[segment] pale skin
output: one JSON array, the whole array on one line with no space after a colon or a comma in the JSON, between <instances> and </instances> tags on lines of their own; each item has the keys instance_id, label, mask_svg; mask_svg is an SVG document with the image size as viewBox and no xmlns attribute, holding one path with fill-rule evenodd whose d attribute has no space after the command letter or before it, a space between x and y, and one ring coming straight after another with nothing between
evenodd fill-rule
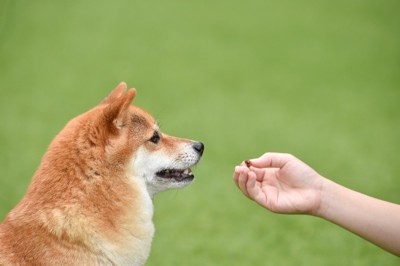
<instances>
[{"instance_id":1,"label":"pale skin","mask_svg":"<svg viewBox=\"0 0 400 266\"><path fill-rule=\"evenodd\" d=\"M323 218L336 224L352 232L395 255L400 257L400 205L377 199L352 190L338 184L322 176L302 161L290 154L276 153L267 153L258 158L250 160L251 166L247 167L244 161L240 166L236 166L233 177L236 184L243 194L263 207L275 213L294 214L307 214Z\"/></svg>"}]
</instances>

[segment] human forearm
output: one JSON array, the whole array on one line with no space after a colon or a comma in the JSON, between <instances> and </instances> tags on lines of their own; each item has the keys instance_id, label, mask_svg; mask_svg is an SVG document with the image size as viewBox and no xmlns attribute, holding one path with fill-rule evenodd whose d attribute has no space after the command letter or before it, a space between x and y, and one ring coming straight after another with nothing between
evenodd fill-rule
<instances>
[{"instance_id":1,"label":"human forearm","mask_svg":"<svg viewBox=\"0 0 400 266\"><path fill-rule=\"evenodd\" d=\"M387 202L362 194L344 187L331 181L326 178L321 193L321 200L319 208L314 214L325 219L337 224L369 241L394 254L400 257L400 205Z\"/></svg>"}]
</instances>

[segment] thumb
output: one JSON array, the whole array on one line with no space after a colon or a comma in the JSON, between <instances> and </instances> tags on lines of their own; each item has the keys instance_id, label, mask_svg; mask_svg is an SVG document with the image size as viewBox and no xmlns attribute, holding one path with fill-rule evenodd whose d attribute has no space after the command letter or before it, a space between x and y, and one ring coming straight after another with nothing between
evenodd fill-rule
<instances>
[{"instance_id":1,"label":"thumb","mask_svg":"<svg viewBox=\"0 0 400 266\"><path fill-rule=\"evenodd\" d=\"M294 158L293 155L284 153L274 153L268 152L270 153L266 153L260 157L255 159L251 159L250 161L252 166L259 168L282 168L286 163Z\"/></svg>"}]
</instances>

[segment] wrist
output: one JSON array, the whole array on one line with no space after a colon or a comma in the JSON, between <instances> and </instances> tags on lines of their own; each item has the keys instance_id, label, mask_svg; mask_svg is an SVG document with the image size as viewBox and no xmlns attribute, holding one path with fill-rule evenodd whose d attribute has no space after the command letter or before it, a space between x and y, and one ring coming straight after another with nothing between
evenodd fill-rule
<instances>
[{"instance_id":1,"label":"wrist","mask_svg":"<svg viewBox=\"0 0 400 266\"><path fill-rule=\"evenodd\" d=\"M331 196L334 194L335 186L339 185L330 180L322 176L321 177L321 184L319 190L318 192L317 190L318 197L317 195L318 202L315 209L311 214L318 217L325 218L327 217L330 207L332 204L332 200L334 200L334 196Z\"/></svg>"}]
</instances>

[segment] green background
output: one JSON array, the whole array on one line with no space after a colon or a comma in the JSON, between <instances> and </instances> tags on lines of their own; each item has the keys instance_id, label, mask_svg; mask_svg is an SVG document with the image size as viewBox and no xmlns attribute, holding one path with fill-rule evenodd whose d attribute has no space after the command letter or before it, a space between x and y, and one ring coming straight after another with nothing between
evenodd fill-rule
<instances>
[{"instance_id":1,"label":"green background","mask_svg":"<svg viewBox=\"0 0 400 266\"><path fill-rule=\"evenodd\" d=\"M159 1L100 1L0 0L0 220L21 199L51 139L61 130L68 120L94 106L122 80L139 91L134 103L152 113L160 123L163 131L169 134L205 142L205 153L201 163L194 170L197 180L188 188L159 194L154 198L156 233L148 265L395 265L400 262L397 258L337 226L316 217L273 214L259 207L241 194L232 181L233 167L245 159L257 157L267 151L288 152L299 157L325 176L352 189L389 201L400 203L400 15L399 0L278 1L258 0L185 1L181 0Z\"/></svg>"}]
</instances>

